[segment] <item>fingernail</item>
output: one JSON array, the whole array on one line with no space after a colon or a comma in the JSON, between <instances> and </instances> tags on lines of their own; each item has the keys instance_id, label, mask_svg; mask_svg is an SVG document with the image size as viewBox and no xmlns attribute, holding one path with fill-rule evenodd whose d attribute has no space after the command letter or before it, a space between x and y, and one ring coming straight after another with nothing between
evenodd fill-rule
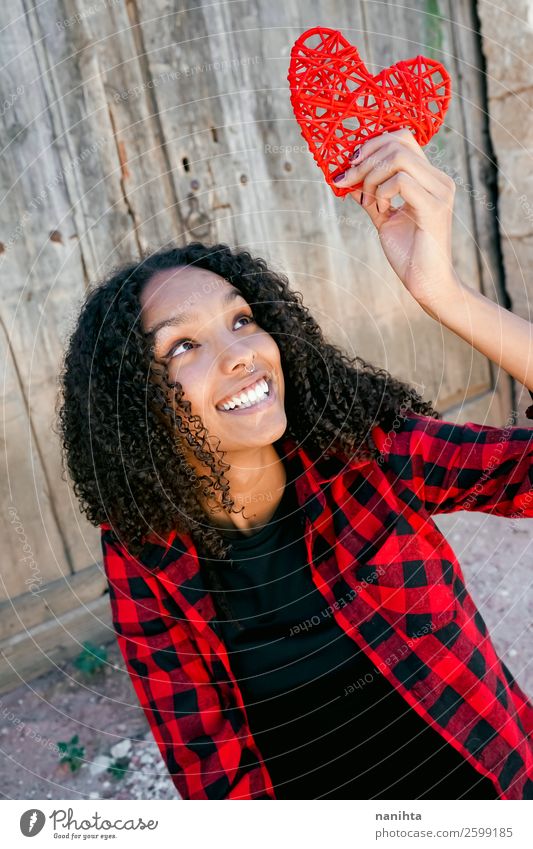
<instances>
[{"instance_id":1,"label":"fingernail","mask_svg":"<svg viewBox=\"0 0 533 849\"><path fill-rule=\"evenodd\" d=\"M355 152L352 158L352 161L357 159L359 156L361 151L361 147L358 147Z\"/></svg>"},{"instance_id":2,"label":"fingernail","mask_svg":"<svg viewBox=\"0 0 533 849\"><path fill-rule=\"evenodd\" d=\"M333 178L333 182L336 183L344 179L345 175L346 172L343 172L343 173Z\"/></svg>"}]
</instances>

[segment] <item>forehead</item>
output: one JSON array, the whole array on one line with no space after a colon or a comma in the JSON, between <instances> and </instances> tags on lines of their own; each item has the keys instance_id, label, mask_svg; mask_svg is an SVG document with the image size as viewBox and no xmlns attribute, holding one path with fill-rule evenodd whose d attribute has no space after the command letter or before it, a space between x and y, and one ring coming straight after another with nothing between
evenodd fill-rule
<instances>
[{"instance_id":1,"label":"forehead","mask_svg":"<svg viewBox=\"0 0 533 849\"><path fill-rule=\"evenodd\" d=\"M181 266L156 272L144 286L140 295L140 300L142 311L142 322L145 327L164 318L172 311L194 311L211 300L219 300L229 289L234 288L226 279L215 273L206 269Z\"/></svg>"}]
</instances>

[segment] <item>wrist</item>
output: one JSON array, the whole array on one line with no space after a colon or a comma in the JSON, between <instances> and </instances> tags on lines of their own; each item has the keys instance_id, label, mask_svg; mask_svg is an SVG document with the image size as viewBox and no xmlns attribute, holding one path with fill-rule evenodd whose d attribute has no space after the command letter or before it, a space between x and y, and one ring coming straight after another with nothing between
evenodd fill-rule
<instances>
[{"instance_id":1,"label":"wrist","mask_svg":"<svg viewBox=\"0 0 533 849\"><path fill-rule=\"evenodd\" d=\"M444 324L450 322L454 323L454 318L464 313L464 310L470 297L475 294L474 290L464 285L458 276L455 273L449 280L444 282L439 282L438 295L434 295L434 286L432 296L419 300L419 304L426 313L432 318Z\"/></svg>"}]
</instances>

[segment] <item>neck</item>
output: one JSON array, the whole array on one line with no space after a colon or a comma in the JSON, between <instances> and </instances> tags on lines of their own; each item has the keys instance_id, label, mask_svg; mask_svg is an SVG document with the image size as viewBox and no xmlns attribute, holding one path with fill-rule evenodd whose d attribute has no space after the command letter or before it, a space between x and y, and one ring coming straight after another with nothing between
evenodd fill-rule
<instances>
[{"instance_id":1,"label":"neck","mask_svg":"<svg viewBox=\"0 0 533 849\"><path fill-rule=\"evenodd\" d=\"M230 494L234 501L234 510L241 511L228 513L222 506L220 492L216 491L216 501L214 506L212 497L208 502L201 497L202 507L214 526L224 529L236 529L243 532L255 530L267 523L275 512L282 498L286 482L286 469L274 446L269 445L258 448L226 453L224 460L232 467L224 473L230 485Z\"/></svg>"}]
</instances>

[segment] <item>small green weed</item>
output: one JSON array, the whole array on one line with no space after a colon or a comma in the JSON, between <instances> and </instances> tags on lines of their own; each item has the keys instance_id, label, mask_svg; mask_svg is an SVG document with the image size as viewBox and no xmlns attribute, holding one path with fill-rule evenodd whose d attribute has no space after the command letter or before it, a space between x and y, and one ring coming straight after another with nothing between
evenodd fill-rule
<instances>
[{"instance_id":1,"label":"small green weed","mask_svg":"<svg viewBox=\"0 0 533 849\"><path fill-rule=\"evenodd\" d=\"M83 642L84 649L73 661L75 667L83 674L88 676L92 676L98 671L105 667L107 660L107 649L103 646L97 646L92 644L88 641Z\"/></svg>"},{"instance_id":2,"label":"small green weed","mask_svg":"<svg viewBox=\"0 0 533 849\"><path fill-rule=\"evenodd\" d=\"M106 771L110 773L116 780L122 779L128 768L131 758L128 756L123 756L116 759L108 766Z\"/></svg>"},{"instance_id":3,"label":"small green weed","mask_svg":"<svg viewBox=\"0 0 533 849\"><path fill-rule=\"evenodd\" d=\"M74 735L69 741L62 741L57 743L59 751L63 753L62 757L60 759L60 763L68 763L72 773L78 770L82 764L85 753L85 749L84 746L78 746L79 740L78 735Z\"/></svg>"}]
</instances>

